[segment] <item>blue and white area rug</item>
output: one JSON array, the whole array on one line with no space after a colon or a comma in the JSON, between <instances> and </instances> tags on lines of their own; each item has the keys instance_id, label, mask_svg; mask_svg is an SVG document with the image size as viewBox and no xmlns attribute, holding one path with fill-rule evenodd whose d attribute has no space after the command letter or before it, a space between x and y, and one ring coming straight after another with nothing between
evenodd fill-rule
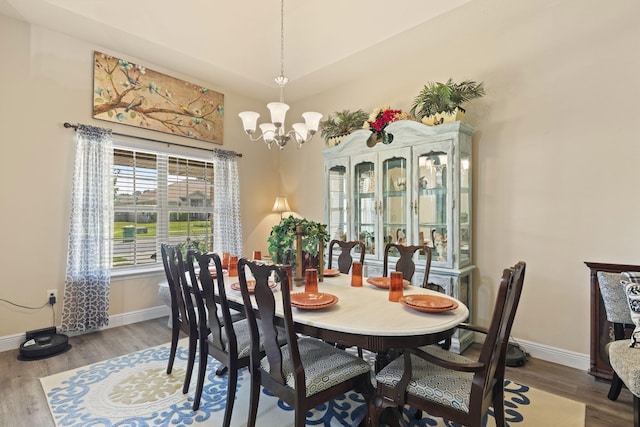
<instances>
[{"instance_id":1,"label":"blue and white area rug","mask_svg":"<svg viewBox=\"0 0 640 427\"><path fill-rule=\"evenodd\" d=\"M181 394L187 359L186 341L181 340L171 376L166 374L169 345L163 345L43 378L41 382L56 426L130 426L141 427L178 426L221 427L226 399L226 375L219 377L214 374L220 363L210 357L208 363L207 376L199 411L192 411L197 362L194 371L193 380L188 394ZM543 426L584 427L585 409L584 404L507 381L505 389L506 418L509 426L526 427ZM353 392L319 406L307 414L307 425L328 426L356 426L363 418L367 410L362 396ZM293 411L289 406L263 389L260 399L257 423L258 427L285 427L293 425ZM244 369L239 372L238 386L231 425L235 427L246 427L249 398L249 371ZM412 421L412 427L455 426L451 422L425 414L421 419ZM493 417L489 414L486 426L495 426Z\"/></svg>"}]
</instances>

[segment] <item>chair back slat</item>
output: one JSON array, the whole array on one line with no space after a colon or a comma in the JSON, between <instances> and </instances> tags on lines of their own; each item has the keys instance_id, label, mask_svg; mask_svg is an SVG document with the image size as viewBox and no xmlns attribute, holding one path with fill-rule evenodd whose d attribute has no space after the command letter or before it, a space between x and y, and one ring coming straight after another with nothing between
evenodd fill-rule
<instances>
[{"instance_id":1,"label":"chair back slat","mask_svg":"<svg viewBox=\"0 0 640 427\"><path fill-rule=\"evenodd\" d=\"M190 249L187 253L187 265L192 284L192 291L195 296L199 319L198 324L201 331L200 337L206 337L210 334L209 339L214 346L223 352L237 351L236 337L233 329L230 311L226 297L223 272L220 257L213 253L201 253ZM212 261L216 271L216 279L213 278L209 269ZM227 340L223 340L223 329L224 327ZM196 266L200 269L196 273Z\"/></svg>"},{"instance_id":2,"label":"chair back slat","mask_svg":"<svg viewBox=\"0 0 640 427\"><path fill-rule=\"evenodd\" d=\"M283 303L286 340L289 347L291 360L294 366L302 366L299 351L297 345L297 336L294 328L291 308L287 274L286 270L275 265L264 265L242 258L238 264L240 285L251 337L251 348L252 366L256 367L255 363L259 363L259 337L258 326L262 330L264 350L269 363L269 375L276 381L282 385L286 385L286 379L283 370L283 360L281 348L282 337L278 336L282 330L276 327L277 323L275 295L268 283L272 273L281 284L288 284L280 287ZM256 283L253 294L256 303L258 315L252 308L251 296L248 290L246 272L247 267ZM296 384L300 381L296 373ZM302 380L304 385L304 372L302 372Z\"/></svg>"},{"instance_id":3,"label":"chair back slat","mask_svg":"<svg viewBox=\"0 0 640 427\"><path fill-rule=\"evenodd\" d=\"M353 248L358 247L360 251L358 255L360 264L364 262L365 250L365 244L361 241L343 241L334 239L329 244L328 269L332 269L333 253L334 246L339 246L341 250L337 260L339 271L344 274L348 274L353 262L353 257L351 253Z\"/></svg>"},{"instance_id":4,"label":"chair back slat","mask_svg":"<svg viewBox=\"0 0 640 427\"><path fill-rule=\"evenodd\" d=\"M413 277L416 269L415 263L413 258L416 252L418 252L425 255L425 271L422 283L422 287L425 287L428 282L428 278L430 270L432 255L431 248L425 244L426 245L403 245L391 243L387 243L384 250L383 269L383 276L388 277L390 273L389 266L390 251L396 250L399 254L399 258L395 266L395 271L399 271L403 273L403 278L410 281Z\"/></svg>"}]
</instances>

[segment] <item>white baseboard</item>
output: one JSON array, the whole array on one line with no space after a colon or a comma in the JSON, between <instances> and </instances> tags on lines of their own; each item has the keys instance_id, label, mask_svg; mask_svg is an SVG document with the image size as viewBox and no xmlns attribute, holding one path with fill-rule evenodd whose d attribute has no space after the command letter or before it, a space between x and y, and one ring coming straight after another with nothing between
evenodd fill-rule
<instances>
[{"instance_id":1,"label":"white baseboard","mask_svg":"<svg viewBox=\"0 0 640 427\"><path fill-rule=\"evenodd\" d=\"M590 359L589 355L570 351L523 340L513 340L516 342L532 357L538 359L547 361L585 371L588 371L590 367Z\"/></svg>"},{"instance_id":2,"label":"white baseboard","mask_svg":"<svg viewBox=\"0 0 640 427\"><path fill-rule=\"evenodd\" d=\"M577 353L532 342L523 340L514 340L520 344L531 357L551 362L581 370L588 371L590 364L590 359L588 354ZM110 316L109 326L101 329L105 329L122 326L170 315L168 307L164 305L156 307ZM25 339L24 333L0 337L0 352L17 349Z\"/></svg>"},{"instance_id":3,"label":"white baseboard","mask_svg":"<svg viewBox=\"0 0 640 427\"><path fill-rule=\"evenodd\" d=\"M109 321L109 326L100 328L102 330L126 325L157 318L167 316L171 313L168 306L163 305L156 307L119 314L110 316ZM25 333L17 334L0 337L0 352L18 349L25 340Z\"/></svg>"}]
</instances>

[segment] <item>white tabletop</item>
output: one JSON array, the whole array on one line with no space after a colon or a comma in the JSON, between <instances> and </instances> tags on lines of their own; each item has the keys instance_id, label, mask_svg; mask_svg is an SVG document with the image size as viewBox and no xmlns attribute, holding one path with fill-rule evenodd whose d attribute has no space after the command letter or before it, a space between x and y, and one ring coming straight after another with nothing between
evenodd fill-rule
<instances>
[{"instance_id":1,"label":"white tabletop","mask_svg":"<svg viewBox=\"0 0 640 427\"><path fill-rule=\"evenodd\" d=\"M431 294L453 299L459 304L455 310L437 313L423 313L407 307L398 302L388 301L388 290L375 287L367 283L364 278L362 287L350 287L351 275L343 274L337 277L325 277L323 282L319 282L319 292L335 295L339 300L336 305L318 310L310 310L294 308L293 313L294 322L333 331L373 336L412 336L424 334L432 334L449 330L467 320L469 313L468 308L458 300L427 289L411 286L404 289L404 295ZM231 289L231 284L239 281L238 277L225 276L225 284L227 300L242 304L241 292ZM276 295L276 314L283 315L282 304L278 286L274 291ZM303 292L305 287L294 287L293 292Z\"/></svg>"}]
</instances>

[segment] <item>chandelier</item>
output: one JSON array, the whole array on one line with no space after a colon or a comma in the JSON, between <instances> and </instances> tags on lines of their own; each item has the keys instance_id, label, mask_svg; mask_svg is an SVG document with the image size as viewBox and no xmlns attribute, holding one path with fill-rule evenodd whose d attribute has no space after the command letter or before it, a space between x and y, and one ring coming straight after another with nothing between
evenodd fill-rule
<instances>
[{"instance_id":1,"label":"chandelier","mask_svg":"<svg viewBox=\"0 0 640 427\"><path fill-rule=\"evenodd\" d=\"M291 130L285 133L285 119L286 113L290 106L284 103L284 88L288 81L288 78L284 76L284 0L281 0L281 35L280 39L281 47L281 66L280 75L274 79L280 90L280 101L267 104L271 114L271 123L264 123L259 125L261 134L254 137L257 121L260 116L259 112L247 111L239 113L239 117L242 119L243 127L246 133L252 141L257 141L263 139L270 150L274 142L282 150L291 138L295 138L299 149L302 144L311 140L318 129L322 114L315 112L305 112L302 115L306 123L294 123Z\"/></svg>"}]
</instances>

